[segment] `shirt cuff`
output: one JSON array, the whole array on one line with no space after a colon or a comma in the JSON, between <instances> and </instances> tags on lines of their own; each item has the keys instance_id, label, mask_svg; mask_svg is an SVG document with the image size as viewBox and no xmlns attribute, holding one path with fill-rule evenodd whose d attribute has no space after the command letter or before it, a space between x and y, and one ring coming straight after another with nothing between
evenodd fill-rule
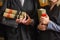
<instances>
[{"instance_id":1,"label":"shirt cuff","mask_svg":"<svg viewBox=\"0 0 60 40\"><path fill-rule=\"evenodd\" d=\"M54 22L50 21L48 24L47 29L53 29L52 26L53 24L52 23Z\"/></svg>"}]
</instances>

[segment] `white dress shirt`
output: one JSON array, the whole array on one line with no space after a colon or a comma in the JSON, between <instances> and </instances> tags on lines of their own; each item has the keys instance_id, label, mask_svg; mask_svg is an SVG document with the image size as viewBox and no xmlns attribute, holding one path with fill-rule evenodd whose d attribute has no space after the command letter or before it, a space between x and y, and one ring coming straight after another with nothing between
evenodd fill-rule
<instances>
[{"instance_id":1,"label":"white dress shirt","mask_svg":"<svg viewBox=\"0 0 60 40\"><path fill-rule=\"evenodd\" d=\"M22 7L24 4L24 0L20 0Z\"/></svg>"}]
</instances>

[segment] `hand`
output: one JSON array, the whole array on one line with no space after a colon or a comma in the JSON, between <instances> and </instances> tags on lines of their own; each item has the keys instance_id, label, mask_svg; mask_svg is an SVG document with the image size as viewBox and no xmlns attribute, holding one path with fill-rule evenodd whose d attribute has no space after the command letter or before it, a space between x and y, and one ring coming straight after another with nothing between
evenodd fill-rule
<instances>
[{"instance_id":1,"label":"hand","mask_svg":"<svg viewBox=\"0 0 60 40\"><path fill-rule=\"evenodd\" d=\"M42 25L42 24L41 22L38 26L38 29L42 31L45 31L47 27L46 25Z\"/></svg>"},{"instance_id":2,"label":"hand","mask_svg":"<svg viewBox=\"0 0 60 40\"><path fill-rule=\"evenodd\" d=\"M59 0L50 0L51 2L55 2L54 3L58 1Z\"/></svg>"},{"instance_id":3,"label":"hand","mask_svg":"<svg viewBox=\"0 0 60 40\"><path fill-rule=\"evenodd\" d=\"M18 23L22 23L22 20L24 19L16 19L17 24Z\"/></svg>"},{"instance_id":4,"label":"hand","mask_svg":"<svg viewBox=\"0 0 60 40\"><path fill-rule=\"evenodd\" d=\"M20 18L21 19L16 19L16 22L19 23L23 23L25 25L30 25L32 22L32 20L29 16L28 14L27 17L26 15L24 19ZM25 18L29 17L28 18L28 19Z\"/></svg>"},{"instance_id":5,"label":"hand","mask_svg":"<svg viewBox=\"0 0 60 40\"><path fill-rule=\"evenodd\" d=\"M26 16L22 21L22 23L26 25L30 25L32 22L32 20L29 15L27 15L28 19L26 19Z\"/></svg>"},{"instance_id":6,"label":"hand","mask_svg":"<svg viewBox=\"0 0 60 40\"><path fill-rule=\"evenodd\" d=\"M49 17L47 14L45 17L41 16L40 21L42 24L46 24L46 25L50 22Z\"/></svg>"}]
</instances>

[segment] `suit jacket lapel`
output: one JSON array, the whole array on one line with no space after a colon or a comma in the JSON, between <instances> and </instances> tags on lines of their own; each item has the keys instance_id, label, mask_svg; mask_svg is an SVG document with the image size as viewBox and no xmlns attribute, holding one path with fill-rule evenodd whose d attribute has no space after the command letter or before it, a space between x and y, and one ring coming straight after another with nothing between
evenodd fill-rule
<instances>
[{"instance_id":1,"label":"suit jacket lapel","mask_svg":"<svg viewBox=\"0 0 60 40\"><path fill-rule=\"evenodd\" d=\"M17 5L21 8L22 7L21 4L20 0L16 0Z\"/></svg>"},{"instance_id":2,"label":"suit jacket lapel","mask_svg":"<svg viewBox=\"0 0 60 40\"><path fill-rule=\"evenodd\" d=\"M27 0L25 0L23 6L21 4L20 0L16 0L17 5L19 6L22 11L22 7L24 10L25 8L27 5L26 6L27 2L26 4Z\"/></svg>"}]
</instances>

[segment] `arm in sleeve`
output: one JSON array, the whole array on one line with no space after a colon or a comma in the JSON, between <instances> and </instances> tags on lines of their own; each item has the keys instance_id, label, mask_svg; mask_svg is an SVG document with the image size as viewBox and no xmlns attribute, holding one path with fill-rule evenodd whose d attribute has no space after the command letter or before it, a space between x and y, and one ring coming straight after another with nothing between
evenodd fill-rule
<instances>
[{"instance_id":1,"label":"arm in sleeve","mask_svg":"<svg viewBox=\"0 0 60 40\"><path fill-rule=\"evenodd\" d=\"M55 31L60 32L60 25L58 25L55 23L51 21L48 23L47 29L50 30L51 30Z\"/></svg>"}]
</instances>

